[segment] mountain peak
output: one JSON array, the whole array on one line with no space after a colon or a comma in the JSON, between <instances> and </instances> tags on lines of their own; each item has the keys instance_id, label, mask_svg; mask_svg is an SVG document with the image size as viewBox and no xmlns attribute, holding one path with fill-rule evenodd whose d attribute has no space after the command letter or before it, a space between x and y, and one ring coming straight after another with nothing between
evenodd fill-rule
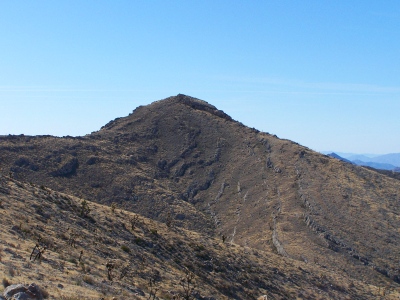
<instances>
[{"instance_id":1,"label":"mountain peak","mask_svg":"<svg viewBox=\"0 0 400 300\"><path fill-rule=\"evenodd\" d=\"M197 98L182 94L178 94L177 96L171 97L169 98L174 100L178 103L181 103L190 107L196 110L205 111L210 113L214 115L230 121L234 121L231 117L221 110L218 109L214 106L203 100Z\"/></svg>"},{"instance_id":2,"label":"mountain peak","mask_svg":"<svg viewBox=\"0 0 400 300\"><path fill-rule=\"evenodd\" d=\"M155 123L162 119L169 119L173 116L182 118L193 110L196 112L205 112L213 116L229 121L234 121L228 114L205 101L197 98L182 94L177 94L179 95L169 97L164 99L153 102L149 105L137 107L129 116L117 118L111 121L102 127L100 131L108 130L120 130L134 124L141 120L150 119L154 120Z\"/></svg>"}]
</instances>

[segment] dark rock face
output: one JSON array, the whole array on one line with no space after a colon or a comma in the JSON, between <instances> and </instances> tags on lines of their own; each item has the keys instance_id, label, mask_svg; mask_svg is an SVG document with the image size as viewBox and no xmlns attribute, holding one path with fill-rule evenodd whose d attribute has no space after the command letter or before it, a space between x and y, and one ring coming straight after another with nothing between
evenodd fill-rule
<instances>
[{"instance_id":1,"label":"dark rock face","mask_svg":"<svg viewBox=\"0 0 400 300\"><path fill-rule=\"evenodd\" d=\"M67 161L58 169L52 172L51 173L52 176L67 176L75 174L76 171L79 165L78 159L76 158L72 158Z\"/></svg>"},{"instance_id":2,"label":"dark rock face","mask_svg":"<svg viewBox=\"0 0 400 300\"><path fill-rule=\"evenodd\" d=\"M24 168L29 169L33 171L38 171L38 166L32 162L31 162L29 158L22 156L23 157L19 157L14 163L13 171L16 172L22 172L24 171L20 169Z\"/></svg>"},{"instance_id":3,"label":"dark rock face","mask_svg":"<svg viewBox=\"0 0 400 300\"><path fill-rule=\"evenodd\" d=\"M8 300L10 299L15 300L43 300L43 297L39 287L34 283L33 283L29 285L17 284L8 286L4 291L3 296Z\"/></svg>"},{"instance_id":4,"label":"dark rock face","mask_svg":"<svg viewBox=\"0 0 400 300\"><path fill-rule=\"evenodd\" d=\"M219 110L214 106L202 100L198 99L188 96L181 94L177 94L176 99L177 101L191 107L191 108L208 112L214 115L227 120L229 121L233 121L233 119L228 115L221 110Z\"/></svg>"}]
</instances>

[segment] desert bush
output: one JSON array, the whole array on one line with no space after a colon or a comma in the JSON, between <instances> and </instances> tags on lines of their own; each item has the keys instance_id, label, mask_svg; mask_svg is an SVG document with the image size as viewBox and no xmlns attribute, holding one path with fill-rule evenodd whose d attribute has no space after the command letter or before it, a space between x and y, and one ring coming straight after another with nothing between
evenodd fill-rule
<instances>
[{"instance_id":1,"label":"desert bush","mask_svg":"<svg viewBox=\"0 0 400 300\"><path fill-rule=\"evenodd\" d=\"M78 264L77 260L74 258L69 258L67 261L76 265Z\"/></svg>"},{"instance_id":2,"label":"desert bush","mask_svg":"<svg viewBox=\"0 0 400 300\"><path fill-rule=\"evenodd\" d=\"M169 213L167 214L166 223L167 227L169 228L173 227L175 223L171 213Z\"/></svg>"},{"instance_id":3,"label":"desert bush","mask_svg":"<svg viewBox=\"0 0 400 300\"><path fill-rule=\"evenodd\" d=\"M111 205L111 209L112 213L115 213L116 207L117 209L117 205L114 201Z\"/></svg>"},{"instance_id":4,"label":"desert bush","mask_svg":"<svg viewBox=\"0 0 400 300\"><path fill-rule=\"evenodd\" d=\"M140 237L136 237L134 240L135 243L141 246L146 244L145 240L144 240Z\"/></svg>"},{"instance_id":5,"label":"desert bush","mask_svg":"<svg viewBox=\"0 0 400 300\"><path fill-rule=\"evenodd\" d=\"M44 299L48 299L50 295L49 295L48 291L43 288L40 288L40 291Z\"/></svg>"},{"instance_id":6,"label":"desert bush","mask_svg":"<svg viewBox=\"0 0 400 300\"><path fill-rule=\"evenodd\" d=\"M182 290L181 296L183 299L188 300L193 299L192 293L193 294L194 292L195 286L196 288L195 275L190 270L186 270L185 275L185 276L181 278L180 283L181 286L183 291Z\"/></svg>"},{"instance_id":7,"label":"desert bush","mask_svg":"<svg viewBox=\"0 0 400 300\"><path fill-rule=\"evenodd\" d=\"M86 200L82 200L80 210L80 215L83 217L87 217L91 210L89 207L89 206Z\"/></svg>"},{"instance_id":8,"label":"desert bush","mask_svg":"<svg viewBox=\"0 0 400 300\"><path fill-rule=\"evenodd\" d=\"M15 267L14 266L10 266L8 269L8 274L12 277L14 277L16 274Z\"/></svg>"},{"instance_id":9,"label":"desert bush","mask_svg":"<svg viewBox=\"0 0 400 300\"><path fill-rule=\"evenodd\" d=\"M124 252L129 253L130 253L130 248L128 246L124 245L122 245L121 248Z\"/></svg>"},{"instance_id":10,"label":"desert bush","mask_svg":"<svg viewBox=\"0 0 400 300\"><path fill-rule=\"evenodd\" d=\"M107 272L107 276L108 280L112 281L114 276L113 275L113 271L115 267L115 265L112 261L108 261L106 264Z\"/></svg>"},{"instance_id":11,"label":"desert bush","mask_svg":"<svg viewBox=\"0 0 400 300\"><path fill-rule=\"evenodd\" d=\"M135 216L129 219L131 226L131 230L134 230L137 225L139 221L139 217L140 216L136 215Z\"/></svg>"},{"instance_id":12,"label":"desert bush","mask_svg":"<svg viewBox=\"0 0 400 300\"><path fill-rule=\"evenodd\" d=\"M93 276L88 275L84 275L82 279L85 283L92 285L94 285L95 282L93 278L91 277Z\"/></svg>"},{"instance_id":13,"label":"desert bush","mask_svg":"<svg viewBox=\"0 0 400 300\"><path fill-rule=\"evenodd\" d=\"M4 288L5 288L11 285L10 281L6 278L4 277L2 280L2 284Z\"/></svg>"}]
</instances>

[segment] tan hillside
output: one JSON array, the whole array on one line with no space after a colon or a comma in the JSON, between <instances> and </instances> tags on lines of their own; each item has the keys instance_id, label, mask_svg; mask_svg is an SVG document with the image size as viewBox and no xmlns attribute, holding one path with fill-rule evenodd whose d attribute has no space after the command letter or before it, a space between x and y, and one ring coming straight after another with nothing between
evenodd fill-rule
<instances>
[{"instance_id":1,"label":"tan hillside","mask_svg":"<svg viewBox=\"0 0 400 300\"><path fill-rule=\"evenodd\" d=\"M226 236L225 247L241 247L276 257L310 272L314 276L320 272L330 272L345 282L362 282L363 287L358 290L360 299L376 299L376 294L367 292L366 286L399 288L400 278L400 242L399 195L400 181L363 167L354 166L312 151L293 142L246 127L204 101L183 95L179 95L138 108L127 117L114 120L98 131L83 137L11 136L0 138L0 164L3 175L10 175L16 180L41 186L102 204L117 203L118 207L138 214L162 225L173 217L176 229L185 232L184 228L209 240L220 241L222 235ZM307 292L314 289L302 282L298 287ZM245 294L234 291L239 299L248 299ZM295 298L294 294L279 294L284 298ZM294 272L285 264L286 274ZM254 277L264 277L253 270ZM353 289L352 300L358 294ZM336 297L328 294L333 299L341 299ZM183 240L179 233L173 232Z\"/></svg>"},{"instance_id":2,"label":"tan hillside","mask_svg":"<svg viewBox=\"0 0 400 300\"><path fill-rule=\"evenodd\" d=\"M97 299L101 297L123 299L147 299L153 291L160 299L171 299L185 292L180 283L187 273L193 274L193 295L199 299L254 299L262 295L268 295L269 299L363 299L372 298L384 293L392 300L399 295L395 290L371 285L350 278L343 272L339 274L328 269L322 269L315 265L297 261L269 252L251 249L176 227L173 223L163 224L126 211L85 201L90 211L82 210L82 199L56 192L50 189L16 181L2 176L0 180L1 221L0 270L3 275L3 282L17 283L37 282L49 295L49 299ZM41 258L34 259L39 252L33 249L37 243L41 249L47 247ZM109 279L106 266L108 262L115 264Z\"/></svg>"}]
</instances>

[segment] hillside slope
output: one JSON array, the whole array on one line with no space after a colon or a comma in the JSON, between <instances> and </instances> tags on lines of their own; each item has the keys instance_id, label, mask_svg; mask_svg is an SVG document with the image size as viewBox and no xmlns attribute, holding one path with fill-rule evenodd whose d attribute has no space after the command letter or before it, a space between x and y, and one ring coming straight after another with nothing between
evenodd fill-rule
<instances>
[{"instance_id":1,"label":"hillside slope","mask_svg":"<svg viewBox=\"0 0 400 300\"><path fill-rule=\"evenodd\" d=\"M42 187L0 176L0 271L3 275L3 282L16 283L36 282L48 295L48 299L112 299L149 299L151 293L161 299L183 299L186 293L181 282L190 276L189 292L197 299L255 299L262 295L267 295L269 299L369 299L385 294L388 299L397 299L399 291L386 287L378 287L353 279L344 272L337 273L314 265L296 261L276 254L228 243L177 227L172 223L164 224L133 213L100 205ZM38 253L36 244L42 249L47 248L41 256L36 258ZM88 210L82 210L82 202Z\"/></svg>"},{"instance_id":2,"label":"hillside slope","mask_svg":"<svg viewBox=\"0 0 400 300\"><path fill-rule=\"evenodd\" d=\"M246 127L208 103L185 95L178 95L138 108L127 117L114 120L98 131L84 137L72 138L9 136L0 139L0 163L4 174L10 173L15 178L104 204L116 203L120 207L164 223L172 215L177 226L212 237L226 236L228 242L264 251L278 253L282 256L340 273L344 270L353 278L377 286L398 285L400 281L400 254L399 181L365 168L348 164L315 152L298 144Z\"/></svg>"}]
</instances>

